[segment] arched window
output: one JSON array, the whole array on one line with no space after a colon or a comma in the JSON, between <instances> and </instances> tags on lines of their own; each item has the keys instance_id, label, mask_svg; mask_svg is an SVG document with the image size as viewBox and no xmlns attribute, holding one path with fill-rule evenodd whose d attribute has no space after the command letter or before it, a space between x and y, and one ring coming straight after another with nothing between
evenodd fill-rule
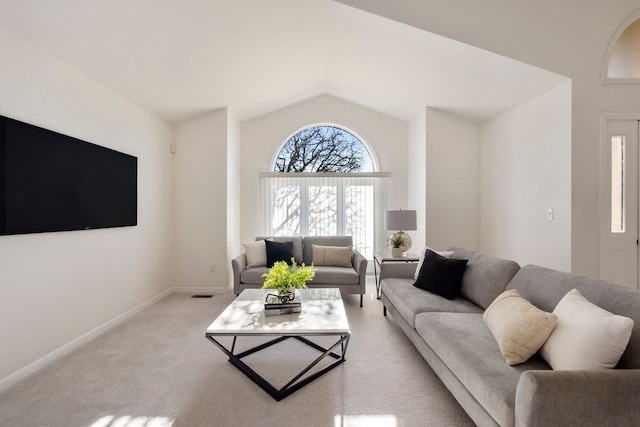
<instances>
[{"instance_id":1,"label":"arched window","mask_svg":"<svg viewBox=\"0 0 640 427\"><path fill-rule=\"evenodd\" d=\"M630 25L622 32L615 45L611 54L608 66L608 71L607 75L609 78L636 79L640 79L640 18Z\"/></svg>"},{"instance_id":2,"label":"arched window","mask_svg":"<svg viewBox=\"0 0 640 427\"><path fill-rule=\"evenodd\" d=\"M332 172L341 173L364 172L373 172L373 162L368 150L360 139L346 129L331 125L317 125L309 127L297 132L287 140L277 156L274 167L274 172L292 173L297 172Z\"/></svg>"},{"instance_id":3,"label":"arched window","mask_svg":"<svg viewBox=\"0 0 640 427\"><path fill-rule=\"evenodd\" d=\"M354 240L354 247L369 259L373 258L374 231L384 209L385 174L375 172L376 163L365 143L353 132L337 125L313 125L297 131L284 142L275 156L272 173L261 173L262 192L262 216L265 220L264 231L269 235L351 235Z\"/></svg>"},{"instance_id":4,"label":"arched window","mask_svg":"<svg viewBox=\"0 0 640 427\"><path fill-rule=\"evenodd\" d=\"M636 10L617 29L610 41L603 60L601 73L602 83L640 84L640 10Z\"/></svg>"}]
</instances>

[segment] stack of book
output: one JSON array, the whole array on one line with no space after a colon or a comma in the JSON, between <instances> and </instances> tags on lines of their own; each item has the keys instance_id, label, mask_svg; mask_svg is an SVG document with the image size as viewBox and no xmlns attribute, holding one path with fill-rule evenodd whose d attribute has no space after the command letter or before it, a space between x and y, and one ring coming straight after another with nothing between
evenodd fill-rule
<instances>
[{"instance_id":1,"label":"stack of book","mask_svg":"<svg viewBox=\"0 0 640 427\"><path fill-rule=\"evenodd\" d=\"M294 300L289 302L283 303L264 303L264 310L265 316L283 315L284 314L301 313L301 302L298 298Z\"/></svg>"}]
</instances>

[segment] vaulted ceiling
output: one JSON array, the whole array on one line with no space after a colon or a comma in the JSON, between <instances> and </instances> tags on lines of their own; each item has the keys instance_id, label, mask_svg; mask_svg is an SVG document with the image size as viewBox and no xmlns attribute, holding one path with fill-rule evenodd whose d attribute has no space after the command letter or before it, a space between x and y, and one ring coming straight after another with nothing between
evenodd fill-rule
<instances>
[{"instance_id":1,"label":"vaulted ceiling","mask_svg":"<svg viewBox=\"0 0 640 427\"><path fill-rule=\"evenodd\" d=\"M405 120L411 120L427 106L439 108L482 122L555 87L575 73L598 62L618 25L640 5L638 0L612 0L608 2L576 0L526 2L461 0L385 0L374 2L363 0L135 0L0 0L0 25L165 120L175 123L205 111L227 106L244 120L320 94L330 94Z\"/></svg>"},{"instance_id":2,"label":"vaulted ceiling","mask_svg":"<svg viewBox=\"0 0 640 427\"><path fill-rule=\"evenodd\" d=\"M595 66L599 69L608 44L619 26L630 16L640 9L640 0L544 0L526 1L492 0L479 1L471 0L428 0L424 1L408 0L336 0L343 3L438 34L570 77L577 73L589 70Z\"/></svg>"}]
</instances>

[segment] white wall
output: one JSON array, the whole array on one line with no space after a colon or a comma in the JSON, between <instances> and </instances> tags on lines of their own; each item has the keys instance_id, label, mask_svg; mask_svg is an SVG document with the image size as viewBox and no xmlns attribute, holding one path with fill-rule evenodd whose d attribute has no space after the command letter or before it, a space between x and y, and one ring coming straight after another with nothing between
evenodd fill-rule
<instances>
[{"instance_id":1,"label":"white wall","mask_svg":"<svg viewBox=\"0 0 640 427\"><path fill-rule=\"evenodd\" d=\"M408 186L407 159L408 123L374 111L328 95L323 95L241 123L242 140L241 205L242 224L241 237L243 242L252 241L256 235L263 233L261 229L259 199L259 173L271 171L273 161L282 144L295 132L308 125L319 123L329 123L341 125L353 131L364 140L377 158L381 171L391 173L388 195L388 208L393 209L406 209L408 205ZM383 242L379 249L385 247Z\"/></svg>"},{"instance_id":2,"label":"white wall","mask_svg":"<svg viewBox=\"0 0 640 427\"><path fill-rule=\"evenodd\" d=\"M227 260L226 265L229 266L233 258L243 251L241 239L241 207L240 209L241 197L240 177L241 171L241 127L240 122L230 110L228 111L227 171ZM233 277L231 268L228 268L228 283L233 284Z\"/></svg>"},{"instance_id":3,"label":"white wall","mask_svg":"<svg viewBox=\"0 0 640 427\"><path fill-rule=\"evenodd\" d=\"M420 252L426 243L426 216L427 196L426 183L427 185L426 172L426 166L427 162L426 153L426 111L422 110L409 124L408 157L407 161L408 167L408 209L416 210L417 224L417 230L408 232L411 235L413 243L410 252L415 253Z\"/></svg>"},{"instance_id":4,"label":"white wall","mask_svg":"<svg viewBox=\"0 0 640 427\"><path fill-rule=\"evenodd\" d=\"M445 249L451 246L480 250L480 125L450 114L431 108L426 108L426 245L436 249Z\"/></svg>"},{"instance_id":5,"label":"white wall","mask_svg":"<svg viewBox=\"0 0 640 427\"><path fill-rule=\"evenodd\" d=\"M566 271L571 271L571 82L567 82L543 95L515 108L482 126L481 135L481 250L485 253L514 260L522 264L535 264ZM555 217L553 221L547 220L547 209L554 209Z\"/></svg>"},{"instance_id":6,"label":"white wall","mask_svg":"<svg viewBox=\"0 0 640 427\"><path fill-rule=\"evenodd\" d=\"M6 378L141 303L159 294L170 287L172 176L169 149L171 133L168 125L23 40L0 28L0 50L3 60L0 70L0 114L130 154L138 157L138 225L134 227L8 236L0 236L0 378Z\"/></svg>"},{"instance_id":7,"label":"white wall","mask_svg":"<svg viewBox=\"0 0 640 427\"><path fill-rule=\"evenodd\" d=\"M174 195L175 202L174 243L174 286L179 287L192 288L210 292L227 290L232 283L228 280L227 233L227 109L223 108L207 113L175 126L174 131L174 141L177 148L174 157L175 164ZM212 264L215 271L211 271Z\"/></svg>"}]
</instances>

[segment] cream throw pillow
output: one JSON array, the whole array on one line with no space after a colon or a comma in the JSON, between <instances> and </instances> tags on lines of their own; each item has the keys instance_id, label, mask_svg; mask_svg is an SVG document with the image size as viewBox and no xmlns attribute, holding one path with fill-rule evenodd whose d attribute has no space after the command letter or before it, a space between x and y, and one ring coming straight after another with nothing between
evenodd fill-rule
<instances>
[{"instance_id":1,"label":"cream throw pillow","mask_svg":"<svg viewBox=\"0 0 640 427\"><path fill-rule=\"evenodd\" d=\"M581 295L579 291L575 289L565 295L557 305L553 312L558 318L557 326L541 350L541 355L554 370L589 370L614 368L625 350L629 341L634 324L633 319L613 314L591 303Z\"/></svg>"},{"instance_id":2,"label":"cream throw pillow","mask_svg":"<svg viewBox=\"0 0 640 427\"><path fill-rule=\"evenodd\" d=\"M352 267L351 259L352 253L352 247L324 246L312 245L312 251L313 257L312 261L315 266L329 266L348 267Z\"/></svg>"},{"instance_id":3,"label":"cream throw pillow","mask_svg":"<svg viewBox=\"0 0 640 427\"><path fill-rule=\"evenodd\" d=\"M259 241L243 243L245 249L245 253L247 261L247 268L266 266L267 262L266 245L264 240L259 240Z\"/></svg>"},{"instance_id":4,"label":"cream throw pillow","mask_svg":"<svg viewBox=\"0 0 640 427\"><path fill-rule=\"evenodd\" d=\"M427 246L423 250L421 254L420 259L417 265L416 270L414 274L414 280L418 280L419 273L425 258L427 250L431 250L433 252L437 253L437 254L446 258L452 258L455 252L451 251L437 251Z\"/></svg>"},{"instance_id":5,"label":"cream throw pillow","mask_svg":"<svg viewBox=\"0 0 640 427\"><path fill-rule=\"evenodd\" d=\"M506 362L510 365L514 365L525 362L539 350L554 329L557 320L555 315L541 310L520 296L519 290L513 289L504 292L498 296L486 310L483 315L483 320L495 338Z\"/></svg>"}]
</instances>

